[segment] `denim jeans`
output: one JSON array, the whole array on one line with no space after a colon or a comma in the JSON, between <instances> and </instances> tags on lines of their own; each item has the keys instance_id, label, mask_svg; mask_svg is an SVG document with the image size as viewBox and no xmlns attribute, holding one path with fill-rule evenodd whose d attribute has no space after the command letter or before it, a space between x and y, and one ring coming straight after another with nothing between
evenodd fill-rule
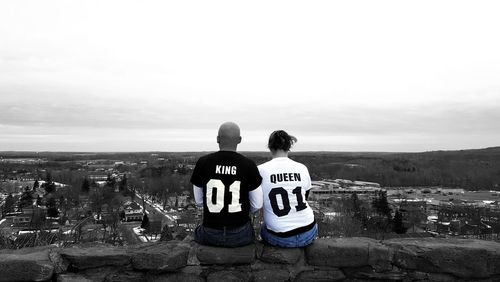
<instances>
[{"instance_id":1,"label":"denim jeans","mask_svg":"<svg viewBox=\"0 0 500 282\"><path fill-rule=\"evenodd\" d=\"M303 247L308 245L313 242L313 241L317 235L318 228L316 223L312 229L302 233L288 237L280 237L270 233L265 226L264 224L261 229L261 236L264 241L271 245L281 247L288 248L292 248Z\"/></svg>"},{"instance_id":2,"label":"denim jeans","mask_svg":"<svg viewBox=\"0 0 500 282\"><path fill-rule=\"evenodd\" d=\"M194 240L198 243L204 245L218 246L229 247L238 247L250 244L254 242L255 234L252 226L250 222L240 227L234 228L228 229L230 228L217 229L206 227L201 224L195 229Z\"/></svg>"}]
</instances>

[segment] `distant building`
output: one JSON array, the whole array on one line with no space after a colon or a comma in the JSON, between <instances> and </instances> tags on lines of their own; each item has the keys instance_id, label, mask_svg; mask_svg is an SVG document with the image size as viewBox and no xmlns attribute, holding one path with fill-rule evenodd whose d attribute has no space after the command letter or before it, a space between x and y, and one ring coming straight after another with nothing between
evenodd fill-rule
<instances>
[{"instance_id":1,"label":"distant building","mask_svg":"<svg viewBox=\"0 0 500 282\"><path fill-rule=\"evenodd\" d=\"M449 228L448 232L457 235L474 235L491 234L494 230L490 224L495 224L498 220L499 214L487 209L477 207L470 205L442 205L438 213L438 223L444 225L449 224Z\"/></svg>"},{"instance_id":2,"label":"distant building","mask_svg":"<svg viewBox=\"0 0 500 282\"><path fill-rule=\"evenodd\" d=\"M167 198L167 205L171 207L185 207L189 205L190 203L190 196L188 195L181 195L177 196L171 196Z\"/></svg>"},{"instance_id":3,"label":"distant building","mask_svg":"<svg viewBox=\"0 0 500 282\"><path fill-rule=\"evenodd\" d=\"M190 210L182 213L178 219L176 221L177 225L184 228L189 231L191 231L195 229L200 219L198 214L196 210Z\"/></svg>"},{"instance_id":4,"label":"distant building","mask_svg":"<svg viewBox=\"0 0 500 282\"><path fill-rule=\"evenodd\" d=\"M24 214L24 213L12 217L12 221L15 227L27 227L31 221L32 217L32 214Z\"/></svg>"},{"instance_id":5,"label":"distant building","mask_svg":"<svg viewBox=\"0 0 500 282\"><path fill-rule=\"evenodd\" d=\"M143 217L143 210L141 206L137 203L133 201L131 201L125 203L124 208L125 217L125 221L141 221Z\"/></svg>"},{"instance_id":6,"label":"distant building","mask_svg":"<svg viewBox=\"0 0 500 282\"><path fill-rule=\"evenodd\" d=\"M424 229L427 224L427 202L422 200L405 200L400 203L399 209L403 216L404 221L406 226L416 226Z\"/></svg>"},{"instance_id":7,"label":"distant building","mask_svg":"<svg viewBox=\"0 0 500 282\"><path fill-rule=\"evenodd\" d=\"M458 219L463 219L469 222L473 222L477 223L480 219L480 209L471 206L455 205L441 205L438 212L438 220L441 222L447 222Z\"/></svg>"},{"instance_id":8,"label":"distant building","mask_svg":"<svg viewBox=\"0 0 500 282\"><path fill-rule=\"evenodd\" d=\"M380 188L380 184L371 182L354 181L342 179L338 179L332 180L325 179L320 181L312 181L312 185L310 197L311 200L320 200L329 198L336 197L347 194L350 195L355 193L361 197L365 196L370 197L375 196L380 191L385 191L384 189Z\"/></svg>"},{"instance_id":9,"label":"distant building","mask_svg":"<svg viewBox=\"0 0 500 282\"><path fill-rule=\"evenodd\" d=\"M108 175L106 174L91 174L89 175L88 176L89 180L98 182L101 181L106 181L108 177Z\"/></svg>"},{"instance_id":10,"label":"distant building","mask_svg":"<svg viewBox=\"0 0 500 282\"><path fill-rule=\"evenodd\" d=\"M30 206L32 207L27 207L23 208L22 212L18 213L14 213L13 215L7 217L11 217L13 223L15 227L26 227L30 226L31 223L34 218L42 216L44 217L46 212L46 208L41 208Z\"/></svg>"}]
</instances>

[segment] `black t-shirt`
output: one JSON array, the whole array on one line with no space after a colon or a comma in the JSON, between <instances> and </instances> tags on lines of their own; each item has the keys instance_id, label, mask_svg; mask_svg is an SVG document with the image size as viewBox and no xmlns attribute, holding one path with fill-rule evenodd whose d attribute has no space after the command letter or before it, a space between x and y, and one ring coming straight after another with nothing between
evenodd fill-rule
<instances>
[{"instance_id":1,"label":"black t-shirt","mask_svg":"<svg viewBox=\"0 0 500 282\"><path fill-rule=\"evenodd\" d=\"M228 151L219 151L201 157L197 162L191 178L191 183L203 189L203 206L204 210L203 221L203 226L214 228L242 226L249 221L249 213L250 207L249 196L249 192L257 188L261 183L262 179L255 163L251 160L236 152Z\"/></svg>"}]
</instances>

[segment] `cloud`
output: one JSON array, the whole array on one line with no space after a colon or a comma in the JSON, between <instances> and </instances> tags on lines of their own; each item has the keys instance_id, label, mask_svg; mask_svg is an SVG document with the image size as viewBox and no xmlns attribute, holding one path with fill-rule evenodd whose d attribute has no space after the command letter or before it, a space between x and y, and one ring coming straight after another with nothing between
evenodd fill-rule
<instances>
[{"instance_id":1,"label":"cloud","mask_svg":"<svg viewBox=\"0 0 500 282\"><path fill-rule=\"evenodd\" d=\"M237 121L246 135L243 149L265 149L265 136L274 129L282 128L301 136L300 148L404 149L447 148L466 146L479 147L492 144L500 131L494 121L499 119L500 93L500 38L494 35L499 22L494 4L434 3L365 2L361 5L350 3L319 2L304 4L297 2L256 2L244 4L228 1L190 4L173 2L87 1L80 3L62 1L51 4L33 1L28 6L6 1L0 4L0 126L2 130L1 148L82 148L86 150L110 148L134 149L161 148L211 148L201 136L210 136L220 123L229 120Z\"/></svg>"}]
</instances>

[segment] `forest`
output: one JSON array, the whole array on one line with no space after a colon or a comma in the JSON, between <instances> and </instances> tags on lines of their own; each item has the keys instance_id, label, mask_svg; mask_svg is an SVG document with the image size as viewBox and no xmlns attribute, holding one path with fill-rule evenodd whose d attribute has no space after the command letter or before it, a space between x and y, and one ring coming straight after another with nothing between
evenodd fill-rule
<instances>
[{"instance_id":1,"label":"forest","mask_svg":"<svg viewBox=\"0 0 500 282\"><path fill-rule=\"evenodd\" d=\"M427 187L432 186L455 187L471 190L500 190L500 146L491 148L450 151L434 151L415 153L359 152L293 152L289 153L290 158L303 163L308 167L313 180L341 178L345 179L376 182L385 187ZM142 152L108 153L26 152L0 152L0 173L5 179L12 175L12 171L21 172L25 170L32 171L46 169L52 171L55 179L79 187L86 173L81 170L81 161L91 159L138 162L142 160L149 160L146 168L117 167L123 172L127 171L151 184L155 187L157 183L164 182L173 190L186 189L189 185L189 179L190 171L179 171L182 177L172 177L171 172L180 164L194 165L199 157L208 152ZM45 160L45 163L28 165L2 162L5 158L39 158ZM268 152L240 152L253 159L258 165L272 158ZM164 158L166 162L153 162L159 158ZM178 186L171 182L179 181Z\"/></svg>"},{"instance_id":2,"label":"forest","mask_svg":"<svg viewBox=\"0 0 500 282\"><path fill-rule=\"evenodd\" d=\"M353 152L306 152L290 153L290 158L303 163L308 167L313 180L331 178L336 178L375 182L379 183L385 187L421 187L438 186L463 188L467 190L500 190L500 147L493 148L451 151L436 151L416 153ZM258 164L267 160L262 158L262 154L249 154Z\"/></svg>"}]
</instances>

